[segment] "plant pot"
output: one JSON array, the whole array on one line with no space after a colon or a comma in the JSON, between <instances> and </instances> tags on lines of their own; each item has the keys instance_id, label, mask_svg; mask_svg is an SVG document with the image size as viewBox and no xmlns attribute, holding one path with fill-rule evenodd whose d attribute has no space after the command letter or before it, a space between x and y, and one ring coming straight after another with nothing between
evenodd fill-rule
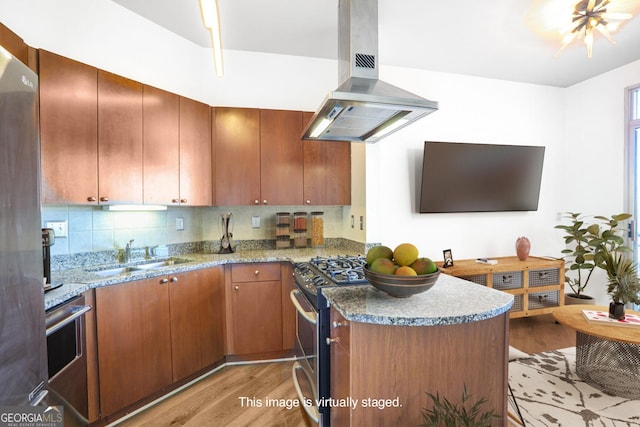
<instances>
[{"instance_id":1,"label":"plant pot","mask_svg":"<svg viewBox=\"0 0 640 427\"><path fill-rule=\"evenodd\" d=\"M625 307L623 303L617 302L611 302L609 305L609 316L610 318L620 320L625 318Z\"/></svg>"},{"instance_id":2,"label":"plant pot","mask_svg":"<svg viewBox=\"0 0 640 427\"><path fill-rule=\"evenodd\" d=\"M578 297L572 293L566 293L564 301L565 305L575 305L582 304L591 305L595 305L595 298L587 295L582 294Z\"/></svg>"}]
</instances>

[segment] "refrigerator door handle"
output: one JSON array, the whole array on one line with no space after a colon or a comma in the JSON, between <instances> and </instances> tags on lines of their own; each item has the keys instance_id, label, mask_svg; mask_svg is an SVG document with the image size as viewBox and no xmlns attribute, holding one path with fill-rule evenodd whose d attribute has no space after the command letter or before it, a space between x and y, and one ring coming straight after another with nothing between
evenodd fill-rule
<instances>
[{"instance_id":1,"label":"refrigerator door handle","mask_svg":"<svg viewBox=\"0 0 640 427\"><path fill-rule=\"evenodd\" d=\"M86 313L91 310L91 306L85 305L87 306L72 306L70 310L70 314L66 317L62 319L54 324L46 328L46 336L48 336L55 332L61 328L74 321Z\"/></svg>"}]
</instances>

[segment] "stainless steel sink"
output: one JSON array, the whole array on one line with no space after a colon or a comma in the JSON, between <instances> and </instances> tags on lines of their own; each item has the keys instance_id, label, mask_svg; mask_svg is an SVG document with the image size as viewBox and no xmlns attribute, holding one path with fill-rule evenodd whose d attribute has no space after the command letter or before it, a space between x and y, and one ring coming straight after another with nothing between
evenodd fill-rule
<instances>
[{"instance_id":1,"label":"stainless steel sink","mask_svg":"<svg viewBox=\"0 0 640 427\"><path fill-rule=\"evenodd\" d=\"M143 270L141 268L135 267L117 267L115 268L105 269L99 270L95 270L89 271L92 273L102 277L108 277L120 275L134 272Z\"/></svg>"},{"instance_id":2,"label":"stainless steel sink","mask_svg":"<svg viewBox=\"0 0 640 427\"><path fill-rule=\"evenodd\" d=\"M150 262L149 263L139 264L135 266L135 268L142 269L146 270L155 269L181 264L190 262L192 261L188 259L176 258L169 258L169 259Z\"/></svg>"}]
</instances>

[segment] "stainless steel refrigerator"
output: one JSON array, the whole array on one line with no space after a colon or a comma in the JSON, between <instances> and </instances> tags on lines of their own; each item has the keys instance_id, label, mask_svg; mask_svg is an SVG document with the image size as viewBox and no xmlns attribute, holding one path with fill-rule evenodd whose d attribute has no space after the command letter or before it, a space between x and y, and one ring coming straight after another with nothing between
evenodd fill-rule
<instances>
[{"instance_id":1,"label":"stainless steel refrigerator","mask_svg":"<svg viewBox=\"0 0 640 427\"><path fill-rule=\"evenodd\" d=\"M0 46L0 406L21 406L37 404L45 395L48 382L43 285L43 271L39 180L38 76Z\"/></svg>"}]
</instances>

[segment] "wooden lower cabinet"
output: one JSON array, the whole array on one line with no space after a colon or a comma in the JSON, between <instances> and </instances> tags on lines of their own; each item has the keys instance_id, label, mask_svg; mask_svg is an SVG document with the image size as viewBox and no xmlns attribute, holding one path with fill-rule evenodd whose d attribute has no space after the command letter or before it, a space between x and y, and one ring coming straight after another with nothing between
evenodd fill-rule
<instances>
[{"instance_id":1,"label":"wooden lower cabinet","mask_svg":"<svg viewBox=\"0 0 640 427\"><path fill-rule=\"evenodd\" d=\"M224 358L223 325L224 321L223 300L223 267L215 267L175 275L170 278L170 302L171 336L173 382L178 381Z\"/></svg>"},{"instance_id":2,"label":"wooden lower cabinet","mask_svg":"<svg viewBox=\"0 0 640 427\"><path fill-rule=\"evenodd\" d=\"M169 292L168 285L159 278L150 278L96 289L96 306L100 392L100 410L103 417L111 414L169 385L172 379Z\"/></svg>"},{"instance_id":3,"label":"wooden lower cabinet","mask_svg":"<svg viewBox=\"0 0 640 427\"><path fill-rule=\"evenodd\" d=\"M100 404L100 414L104 418L147 398L223 359L223 327L224 309L222 267L211 268L135 281L96 289L96 318Z\"/></svg>"},{"instance_id":4,"label":"wooden lower cabinet","mask_svg":"<svg viewBox=\"0 0 640 427\"><path fill-rule=\"evenodd\" d=\"M267 262L265 263L245 263L228 265L225 273L227 329L227 347L226 354L249 358L268 358L292 349L295 344L295 312L288 294L293 287L291 263Z\"/></svg>"},{"instance_id":5,"label":"wooden lower cabinet","mask_svg":"<svg viewBox=\"0 0 640 427\"><path fill-rule=\"evenodd\" d=\"M356 402L355 409L335 407L331 409L331 425L346 426L400 425L405 426L422 424L422 410L432 408L432 402L425 393L437 393L455 404L460 404L465 386L470 394L468 402L474 403L483 397L487 402L481 407L482 411L493 410L501 418L494 422L494 426L507 425L508 313L489 319L465 324L436 326L401 326L381 325L347 321L332 307L331 312L331 395L333 399L351 399ZM384 410L378 408L383 401L386 406Z\"/></svg>"}]
</instances>

